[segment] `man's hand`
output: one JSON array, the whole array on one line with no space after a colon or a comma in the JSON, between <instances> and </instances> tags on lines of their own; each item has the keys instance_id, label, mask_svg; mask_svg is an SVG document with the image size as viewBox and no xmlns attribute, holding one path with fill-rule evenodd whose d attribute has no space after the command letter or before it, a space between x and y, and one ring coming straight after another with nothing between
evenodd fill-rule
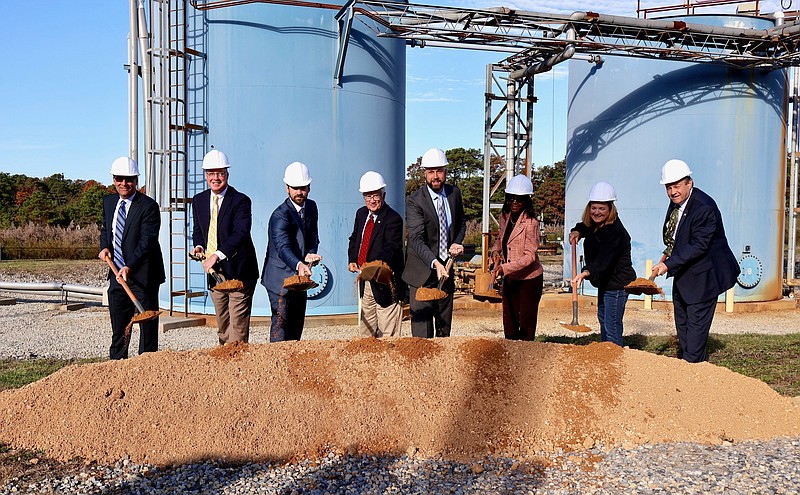
<instances>
[{"instance_id":1,"label":"man's hand","mask_svg":"<svg viewBox=\"0 0 800 495\"><path fill-rule=\"evenodd\" d=\"M305 257L305 263L309 264L313 264L317 262L321 261L322 258L323 257L315 253L308 253Z\"/></svg>"},{"instance_id":2,"label":"man's hand","mask_svg":"<svg viewBox=\"0 0 800 495\"><path fill-rule=\"evenodd\" d=\"M445 268L445 267L440 261L436 260L434 262L434 267L437 273L437 279L441 280L449 277L449 274Z\"/></svg>"},{"instance_id":3,"label":"man's hand","mask_svg":"<svg viewBox=\"0 0 800 495\"><path fill-rule=\"evenodd\" d=\"M356 273L360 271L360 269L357 263L349 263L348 266L348 270L351 272Z\"/></svg>"},{"instance_id":4,"label":"man's hand","mask_svg":"<svg viewBox=\"0 0 800 495\"><path fill-rule=\"evenodd\" d=\"M121 279L125 281L126 283L128 280L128 276L130 271L130 267L124 266L119 270L117 278L118 282Z\"/></svg>"},{"instance_id":5,"label":"man's hand","mask_svg":"<svg viewBox=\"0 0 800 495\"><path fill-rule=\"evenodd\" d=\"M449 248L449 254L454 257L462 254L464 251L463 245L454 243Z\"/></svg>"},{"instance_id":6,"label":"man's hand","mask_svg":"<svg viewBox=\"0 0 800 495\"><path fill-rule=\"evenodd\" d=\"M196 246L191 250L190 255L196 258L201 258L204 256L205 252L204 248L201 246Z\"/></svg>"},{"instance_id":7,"label":"man's hand","mask_svg":"<svg viewBox=\"0 0 800 495\"><path fill-rule=\"evenodd\" d=\"M203 261L202 265L205 272L208 273L215 266L219 259L217 255L216 254L212 254L212 255L208 257Z\"/></svg>"},{"instance_id":8,"label":"man's hand","mask_svg":"<svg viewBox=\"0 0 800 495\"><path fill-rule=\"evenodd\" d=\"M107 257L111 257L111 254L109 249L108 248L104 248L99 252L98 257L99 259L105 262L106 258Z\"/></svg>"},{"instance_id":9,"label":"man's hand","mask_svg":"<svg viewBox=\"0 0 800 495\"><path fill-rule=\"evenodd\" d=\"M652 269L651 276L655 278L656 277L667 273L668 272L668 268L663 261L658 263Z\"/></svg>"},{"instance_id":10,"label":"man's hand","mask_svg":"<svg viewBox=\"0 0 800 495\"><path fill-rule=\"evenodd\" d=\"M308 276L310 277L312 273L311 269L308 264L302 263L300 263L298 267L298 275L301 276Z\"/></svg>"}]
</instances>

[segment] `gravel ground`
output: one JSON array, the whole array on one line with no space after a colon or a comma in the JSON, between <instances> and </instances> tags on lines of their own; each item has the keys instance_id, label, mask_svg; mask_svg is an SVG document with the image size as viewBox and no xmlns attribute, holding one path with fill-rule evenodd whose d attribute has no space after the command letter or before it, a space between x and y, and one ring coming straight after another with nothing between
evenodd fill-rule
<instances>
[{"instance_id":1,"label":"gravel ground","mask_svg":"<svg viewBox=\"0 0 800 495\"><path fill-rule=\"evenodd\" d=\"M646 445L636 448L543 454L539 463L521 463L513 459L489 457L473 465L438 459L420 459L411 454L399 457L365 457L335 450L318 459L300 459L290 463L253 463L233 466L211 461L177 466L158 467L122 460L114 465L79 465L56 475L7 480L0 493L131 494L191 493L196 494L360 494L423 493L576 494L589 493L642 494L692 493L759 494L800 493L800 437L766 441L730 443L714 446L681 443ZM0 307L0 358L59 357L106 357L110 328L107 309L92 303L84 310L63 313L49 308L58 299L16 295L19 304ZM798 309L778 312L716 315L712 333L797 333ZM626 334L673 334L671 310L646 311L629 305L626 315ZM469 310L455 314L454 335L496 336L503 331L499 314ZM181 350L215 346L215 329L206 326L172 330L161 335L161 348ZM334 339L354 337L354 325L307 327L303 339ZM546 335L574 335L560 328L559 321L571 317L562 310L541 310L539 334ZM267 342L268 327L253 327L251 343ZM582 323L597 326L593 313L582 309ZM408 320L403 326L403 335L411 335ZM130 349L135 353L137 338L136 331Z\"/></svg>"}]
</instances>

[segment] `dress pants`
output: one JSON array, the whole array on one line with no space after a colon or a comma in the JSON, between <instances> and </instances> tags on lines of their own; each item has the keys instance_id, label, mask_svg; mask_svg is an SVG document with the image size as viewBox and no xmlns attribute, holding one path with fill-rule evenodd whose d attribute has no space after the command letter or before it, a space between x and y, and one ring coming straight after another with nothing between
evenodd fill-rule
<instances>
[{"instance_id":1,"label":"dress pants","mask_svg":"<svg viewBox=\"0 0 800 495\"><path fill-rule=\"evenodd\" d=\"M305 291L301 291L282 289L281 293L275 293L268 290L272 316L271 317L270 342L279 342L289 340L300 340L303 330L307 299L307 295Z\"/></svg>"},{"instance_id":2,"label":"dress pants","mask_svg":"<svg viewBox=\"0 0 800 495\"><path fill-rule=\"evenodd\" d=\"M412 336L416 337L425 338L442 337L449 337L451 331L454 285L452 273L443 285L442 290L447 293L446 297L440 300L428 301L417 301L416 296L417 287L409 286L410 294L410 307ZM436 287L438 283L435 270L424 286L429 287Z\"/></svg>"},{"instance_id":3,"label":"dress pants","mask_svg":"<svg viewBox=\"0 0 800 495\"><path fill-rule=\"evenodd\" d=\"M538 310L543 290L543 275L531 279L523 280L512 280L505 278L503 282L503 321L505 339L534 341L537 326Z\"/></svg>"},{"instance_id":4,"label":"dress pants","mask_svg":"<svg viewBox=\"0 0 800 495\"><path fill-rule=\"evenodd\" d=\"M698 303L689 304L684 301L678 288L673 284L672 298L673 296L674 317L680 349L684 360L693 363L707 361L708 357L707 350L707 342L717 302L717 296Z\"/></svg>"},{"instance_id":5,"label":"dress pants","mask_svg":"<svg viewBox=\"0 0 800 495\"><path fill-rule=\"evenodd\" d=\"M249 330L253 296L256 285L252 285L240 291L232 292L224 292L211 290L211 296L215 309L219 343L222 344L239 341L247 343L249 339Z\"/></svg>"},{"instance_id":6,"label":"dress pants","mask_svg":"<svg viewBox=\"0 0 800 495\"><path fill-rule=\"evenodd\" d=\"M398 302L394 302L386 307L382 307L375 300L370 282L364 284L364 290L361 300L361 308L359 326L360 334L365 337L401 337L402 304Z\"/></svg>"},{"instance_id":7,"label":"dress pants","mask_svg":"<svg viewBox=\"0 0 800 495\"><path fill-rule=\"evenodd\" d=\"M108 356L113 360L128 358L129 339L125 339L125 329L135 314L136 308L124 289L113 277L108 290L109 308L112 330L112 338ZM135 323L132 332L138 327L140 332L139 341L139 355L148 352L154 352L158 350L158 329L159 319L157 318L146 322ZM151 288L142 288L136 284L129 283L130 288L145 310L158 310L158 286Z\"/></svg>"}]
</instances>

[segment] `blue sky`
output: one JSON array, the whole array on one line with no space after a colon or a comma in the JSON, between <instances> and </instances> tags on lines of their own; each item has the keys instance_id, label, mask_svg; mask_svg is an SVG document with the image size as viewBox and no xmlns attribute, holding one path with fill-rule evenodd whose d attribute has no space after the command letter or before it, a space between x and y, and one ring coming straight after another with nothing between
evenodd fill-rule
<instances>
[{"instance_id":1,"label":"blue sky","mask_svg":"<svg viewBox=\"0 0 800 495\"><path fill-rule=\"evenodd\" d=\"M72 179L93 179L109 183L108 170L113 159L127 153L127 75L122 66L127 62L128 2L123 0L5 0L0 17L0 134L0 172L19 173L42 178L59 172ZM505 58L506 54L427 47L407 49L407 104L406 163L410 163L431 146L447 149L456 147L483 148L485 65ZM535 107L534 128L535 165L548 165L564 157L566 129L566 69L565 65L536 78L535 93L539 100ZM549 12L567 12L590 10L607 14L635 16L636 0L565 1L561 0L483 1L462 1L440 0L421 3L476 8L502 5L523 10ZM779 9L779 2L772 0L759 3L763 12ZM642 1L643 6L674 4L678 1Z\"/></svg>"}]
</instances>

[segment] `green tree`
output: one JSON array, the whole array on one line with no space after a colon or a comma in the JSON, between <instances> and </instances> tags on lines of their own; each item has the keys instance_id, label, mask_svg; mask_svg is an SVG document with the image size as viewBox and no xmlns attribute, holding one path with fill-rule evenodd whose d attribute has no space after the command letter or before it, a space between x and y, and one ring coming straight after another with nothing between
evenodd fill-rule
<instances>
[{"instance_id":1,"label":"green tree","mask_svg":"<svg viewBox=\"0 0 800 495\"><path fill-rule=\"evenodd\" d=\"M564 159L552 165L540 167L534 170L532 176L532 180L534 188L533 201L534 210L538 213L542 215L544 223L563 223L564 219L566 171L566 163Z\"/></svg>"}]
</instances>

